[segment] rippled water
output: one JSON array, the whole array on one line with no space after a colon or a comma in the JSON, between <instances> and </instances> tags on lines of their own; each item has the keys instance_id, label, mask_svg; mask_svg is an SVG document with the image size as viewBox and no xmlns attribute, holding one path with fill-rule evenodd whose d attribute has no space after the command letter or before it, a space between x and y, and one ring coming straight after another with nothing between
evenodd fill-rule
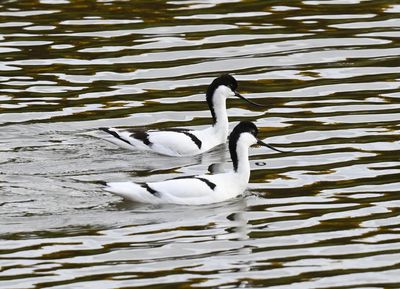
<instances>
[{"instance_id":1,"label":"rippled water","mask_svg":"<svg viewBox=\"0 0 400 289\"><path fill-rule=\"evenodd\" d=\"M237 288L400 288L400 162L399 158L400 104L399 46L400 8L398 1L338 0L283 0L277 1L203 0L169 1L66 0L14 1L0 1L0 288L8 288ZM266 112L233 99L228 102L231 127L239 120L253 120L261 129L261 137L278 147L296 151L288 154L277 154L258 147L250 149L252 174L248 192L240 198L224 203L199 207L142 205L126 202L103 191L97 181L125 180L152 181L180 175L205 173L210 164L229 161L227 149L223 146L201 156L179 159L123 150L101 139L102 135L96 128L103 126L187 127L198 128L210 124L211 118L204 100L205 88L215 76L232 72L239 81L239 91L251 99L271 105Z\"/></svg>"}]
</instances>

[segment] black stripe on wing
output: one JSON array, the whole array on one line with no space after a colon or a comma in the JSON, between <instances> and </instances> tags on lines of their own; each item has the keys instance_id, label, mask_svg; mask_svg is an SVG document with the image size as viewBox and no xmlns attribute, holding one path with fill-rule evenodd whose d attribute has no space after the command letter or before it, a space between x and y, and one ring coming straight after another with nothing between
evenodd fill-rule
<instances>
[{"instance_id":1,"label":"black stripe on wing","mask_svg":"<svg viewBox=\"0 0 400 289\"><path fill-rule=\"evenodd\" d=\"M189 132L182 132L186 135L191 138L192 141L197 145L200 150L202 145L202 144L201 140L196 137L196 136Z\"/></svg>"},{"instance_id":2,"label":"black stripe on wing","mask_svg":"<svg viewBox=\"0 0 400 289\"><path fill-rule=\"evenodd\" d=\"M180 177L173 178L175 179L195 179L199 180L203 182L209 186L211 190L214 190L216 186L217 185L212 182L204 178L193 176L184 176Z\"/></svg>"},{"instance_id":3,"label":"black stripe on wing","mask_svg":"<svg viewBox=\"0 0 400 289\"><path fill-rule=\"evenodd\" d=\"M102 127L98 129L101 130L105 132L110 134L116 138L130 145L133 145L130 142L125 139L122 138L117 132L113 131L112 131L108 128Z\"/></svg>"},{"instance_id":4,"label":"black stripe on wing","mask_svg":"<svg viewBox=\"0 0 400 289\"><path fill-rule=\"evenodd\" d=\"M160 197L160 193L157 191L151 188L147 183L144 183L140 185L148 191L148 192L157 197Z\"/></svg>"},{"instance_id":5,"label":"black stripe on wing","mask_svg":"<svg viewBox=\"0 0 400 289\"><path fill-rule=\"evenodd\" d=\"M204 178L197 177L196 179L200 180L204 182L213 190L215 189L216 185L212 182Z\"/></svg>"},{"instance_id":6,"label":"black stripe on wing","mask_svg":"<svg viewBox=\"0 0 400 289\"><path fill-rule=\"evenodd\" d=\"M163 131L170 131L180 133L182 133L186 135L196 144L199 149L201 149L202 143L203 142L192 133L191 134L190 130L183 128L174 128L172 129L166 129Z\"/></svg>"},{"instance_id":7,"label":"black stripe on wing","mask_svg":"<svg viewBox=\"0 0 400 289\"><path fill-rule=\"evenodd\" d=\"M131 134L130 136L138 140L142 141L145 145L150 146L152 144L149 139L149 135L146 131L142 130L127 130L132 133Z\"/></svg>"}]
</instances>

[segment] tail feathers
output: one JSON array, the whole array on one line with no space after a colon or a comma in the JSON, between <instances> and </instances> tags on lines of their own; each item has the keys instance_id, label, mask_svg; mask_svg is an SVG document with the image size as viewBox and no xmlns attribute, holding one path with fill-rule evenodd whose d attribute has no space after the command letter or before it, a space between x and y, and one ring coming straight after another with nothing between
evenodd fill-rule
<instances>
[{"instance_id":1,"label":"tail feathers","mask_svg":"<svg viewBox=\"0 0 400 289\"><path fill-rule=\"evenodd\" d=\"M137 202L144 203L155 203L153 204L162 203L158 195L157 197L146 189L146 187L140 185L132 182L109 182L104 189L107 191L117 195L125 199Z\"/></svg>"}]
</instances>

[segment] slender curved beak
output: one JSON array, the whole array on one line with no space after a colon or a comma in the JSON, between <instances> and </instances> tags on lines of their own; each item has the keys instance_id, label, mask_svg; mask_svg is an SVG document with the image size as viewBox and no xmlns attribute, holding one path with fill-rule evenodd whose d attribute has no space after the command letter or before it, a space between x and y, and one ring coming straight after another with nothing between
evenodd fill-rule
<instances>
[{"instance_id":1,"label":"slender curved beak","mask_svg":"<svg viewBox=\"0 0 400 289\"><path fill-rule=\"evenodd\" d=\"M240 94L236 91L235 92L235 96L246 101L247 102L253 105L261 107L268 107L265 105L259 104L252 101L251 101Z\"/></svg>"},{"instance_id":2,"label":"slender curved beak","mask_svg":"<svg viewBox=\"0 0 400 289\"><path fill-rule=\"evenodd\" d=\"M257 143L259 145L267 147L273 150L278 152L283 153L290 152L288 151L283 151L276 148L260 140L258 140Z\"/></svg>"}]
</instances>

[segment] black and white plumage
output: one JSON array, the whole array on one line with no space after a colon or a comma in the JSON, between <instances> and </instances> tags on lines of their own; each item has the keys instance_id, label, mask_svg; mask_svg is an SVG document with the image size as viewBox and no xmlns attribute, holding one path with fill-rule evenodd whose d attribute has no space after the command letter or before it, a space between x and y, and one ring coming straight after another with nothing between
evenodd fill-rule
<instances>
[{"instance_id":1,"label":"black and white plumage","mask_svg":"<svg viewBox=\"0 0 400 289\"><path fill-rule=\"evenodd\" d=\"M208 87L206 94L206 99L213 118L213 122L212 126L202 130L175 129L159 130L150 130L146 131L134 129L100 128L102 131L106 132L113 137L109 140L114 143L125 148L132 149L138 149L152 151L163 155L176 156L190 156L199 154L207 151L220 144L225 143L227 139L229 126L226 108L226 99L232 96L236 96L254 105L262 106L247 99L241 95L236 91L238 84L233 76L226 74L215 79Z\"/></svg>"},{"instance_id":2,"label":"black and white plumage","mask_svg":"<svg viewBox=\"0 0 400 289\"><path fill-rule=\"evenodd\" d=\"M233 164L233 170L229 172L210 175L191 176L172 179L159 182L143 183L142 184L130 182L111 182L107 184L106 190L129 200L137 202L158 204L167 203L171 203L187 205L197 205L214 203L224 201L235 197L243 193L248 184L250 176L250 165L248 155L248 150L251 145L258 144L268 147L277 151L282 152L257 139L258 128L252 123L245 121L238 124L233 130L229 138L229 148L231 157Z\"/></svg>"}]
</instances>

